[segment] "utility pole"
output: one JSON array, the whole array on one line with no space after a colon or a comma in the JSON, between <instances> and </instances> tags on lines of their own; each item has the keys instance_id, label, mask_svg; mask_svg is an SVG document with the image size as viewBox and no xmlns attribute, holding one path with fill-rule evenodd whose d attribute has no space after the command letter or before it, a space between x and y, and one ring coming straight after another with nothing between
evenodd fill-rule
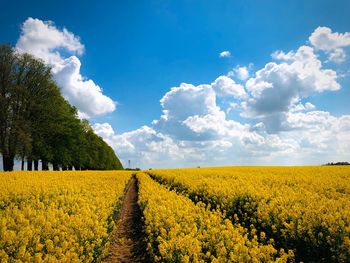
<instances>
[{"instance_id":1,"label":"utility pole","mask_svg":"<svg viewBox=\"0 0 350 263\"><path fill-rule=\"evenodd\" d=\"M130 166L131 162L130 159L129 161L128 159L128 167L130 170L131 164Z\"/></svg>"}]
</instances>

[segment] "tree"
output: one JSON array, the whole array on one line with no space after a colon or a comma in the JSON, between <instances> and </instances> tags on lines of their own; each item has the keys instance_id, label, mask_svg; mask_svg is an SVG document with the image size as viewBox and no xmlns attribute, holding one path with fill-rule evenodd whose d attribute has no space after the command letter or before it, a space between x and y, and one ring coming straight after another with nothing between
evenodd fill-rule
<instances>
[{"instance_id":1,"label":"tree","mask_svg":"<svg viewBox=\"0 0 350 263\"><path fill-rule=\"evenodd\" d=\"M28 167L31 167L31 161L34 160L34 169L38 171L38 162L40 158L47 149L47 145L45 141L45 135L47 135L47 130L49 117L53 110L52 106L55 100L59 99L61 96L58 89L52 80L51 69L41 61L28 54L21 55L19 60L22 68L26 69L26 74L22 77L21 86L25 88L24 95L23 108L22 113L25 119L28 124L31 141L31 146L26 153L28 163Z\"/></svg>"},{"instance_id":2,"label":"tree","mask_svg":"<svg viewBox=\"0 0 350 263\"><path fill-rule=\"evenodd\" d=\"M0 122L0 151L3 157L3 166L5 171L12 171L13 169L15 155L18 153L24 154L23 153L29 150L31 141L28 122L25 118L23 112L25 108L25 96L26 90L23 85L23 78L27 71L19 57L10 46L2 45L0 48L0 109L1 113Z\"/></svg>"},{"instance_id":3,"label":"tree","mask_svg":"<svg viewBox=\"0 0 350 263\"><path fill-rule=\"evenodd\" d=\"M13 160L8 148L8 134L10 133L9 124L9 120L8 116L11 114L10 110L10 101L8 98L12 88L13 88L14 79L13 72L15 68L15 61L12 48L6 45L2 45L4 46L0 46L0 147L1 153L3 157L3 166L5 171L8 171L11 166L13 166Z\"/></svg>"},{"instance_id":4,"label":"tree","mask_svg":"<svg viewBox=\"0 0 350 263\"><path fill-rule=\"evenodd\" d=\"M52 83L51 69L41 61L28 54L18 54L9 46L0 46L0 71L1 69L0 82L1 96L0 100L2 113L0 123L0 151L3 157L4 171L13 171L14 159L16 155L21 157L23 162L25 156L27 156L28 162L28 167L31 167L31 159L38 160L37 151L40 144L41 127L44 127L43 123L45 119L41 116L51 104L52 92ZM59 92L56 92L59 97Z\"/></svg>"},{"instance_id":5,"label":"tree","mask_svg":"<svg viewBox=\"0 0 350 263\"><path fill-rule=\"evenodd\" d=\"M41 160L43 170L47 170L49 162L53 164L54 170L63 169L105 169L124 169L111 147L95 134L87 121L82 121L78 118L77 109L69 104L61 95L58 87L52 78L51 69L40 60L28 54L17 54L9 45L0 45L0 152L3 157L3 166L5 171L13 171L15 156L22 159L22 169L24 169L24 159L27 159L27 169L31 170L34 162L34 169L38 170L39 159Z\"/></svg>"}]
</instances>

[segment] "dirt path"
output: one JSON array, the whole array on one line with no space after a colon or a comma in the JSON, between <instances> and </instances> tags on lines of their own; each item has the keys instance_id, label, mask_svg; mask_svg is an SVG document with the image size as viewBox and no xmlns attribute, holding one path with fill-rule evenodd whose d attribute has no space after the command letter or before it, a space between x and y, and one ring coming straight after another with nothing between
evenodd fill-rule
<instances>
[{"instance_id":1,"label":"dirt path","mask_svg":"<svg viewBox=\"0 0 350 263\"><path fill-rule=\"evenodd\" d=\"M137 203L138 195L137 180L134 176L130 182L124 198L123 203L117 223L117 227L114 235L112 238L108 256L103 262L149 262L148 258L146 255L145 245L143 241L142 228L142 213Z\"/></svg>"}]
</instances>

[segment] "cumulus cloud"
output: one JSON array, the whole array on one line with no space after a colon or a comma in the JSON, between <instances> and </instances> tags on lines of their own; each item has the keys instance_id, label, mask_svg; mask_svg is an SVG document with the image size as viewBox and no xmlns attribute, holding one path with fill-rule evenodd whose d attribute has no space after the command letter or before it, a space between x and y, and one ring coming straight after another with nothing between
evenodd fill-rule
<instances>
[{"instance_id":1,"label":"cumulus cloud","mask_svg":"<svg viewBox=\"0 0 350 263\"><path fill-rule=\"evenodd\" d=\"M337 81L337 72L331 69L324 69L322 63L315 54L313 48L308 46L301 46L296 52L292 51L285 54L282 52L274 53L273 57L282 61L280 63L272 62L267 63L264 68L257 71L254 77L249 79L246 83L246 87L252 96L247 101L243 102L244 111L241 116L264 118L269 132L277 132L282 128L282 123L285 117L285 113L289 111L300 99L305 98L315 93L319 93L325 91L335 91L340 89L340 85Z\"/></svg>"},{"instance_id":2,"label":"cumulus cloud","mask_svg":"<svg viewBox=\"0 0 350 263\"><path fill-rule=\"evenodd\" d=\"M310 35L309 39L310 43L315 47L321 50L328 51L330 51L337 48L345 47L350 45L350 33L348 32L341 34L343 33L332 32L331 28L325 27L319 27Z\"/></svg>"},{"instance_id":3,"label":"cumulus cloud","mask_svg":"<svg viewBox=\"0 0 350 263\"><path fill-rule=\"evenodd\" d=\"M154 127L161 132L172 136L177 139L204 140L210 134L199 134L188 128L184 122L188 118L195 115L204 116L209 114L214 115L220 111L216 103L216 96L215 92L210 85L203 85L195 86L191 84L182 83L179 87L174 87L164 95L160 102L163 109L163 113L159 120L155 120L153 123Z\"/></svg>"},{"instance_id":4,"label":"cumulus cloud","mask_svg":"<svg viewBox=\"0 0 350 263\"><path fill-rule=\"evenodd\" d=\"M271 55L272 58L276 60L283 60L288 61L292 60L295 55L295 52L291 51L287 53L284 52L280 50L276 50L278 51L273 52Z\"/></svg>"},{"instance_id":5,"label":"cumulus cloud","mask_svg":"<svg viewBox=\"0 0 350 263\"><path fill-rule=\"evenodd\" d=\"M341 160L348 160L350 156L347 152L350 150L350 137L348 136L350 129L350 115L345 115L338 117L332 116L329 112L321 111L311 111L307 112L288 113L286 120L289 126L294 128L280 136L292 138L296 141L299 146L300 151L308 154L306 158L310 158L311 155L323 158L327 158L332 161Z\"/></svg>"},{"instance_id":6,"label":"cumulus cloud","mask_svg":"<svg viewBox=\"0 0 350 263\"><path fill-rule=\"evenodd\" d=\"M224 57L231 57L231 55L230 51L222 51L221 53L220 51L219 57L223 58Z\"/></svg>"},{"instance_id":7,"label":"cumulus cloud","mask_svg":"<svg viewBox=\"0 0 350 263\"><path fill-rule=\"evenodd\" d=\"M109 124L95 124L93 129L112 145L125 164L128 159L136 160L144 167L154 166L159 167L179 166L251 164L318 164L331 161L350 160L350 115L332 116L329 112L320 110L308 100L312 95L326 91L333 92L341 89L335 69L327 68L317 55L315 46L302 46L293 51L286 52L277 51L272 54L273 60L246 78L245 84L238 84L232 78L237 78L243 81L246 76L239 77L240 66L236 67L231 75L218 77L210 84L195 85L184 83L170 89L160 100L162 115L149 126L145 126L130 132L116 134Z\"/></svg>"},{"instance_id":8,"label":"cumulus cloud","mask_svg":"<svg viewBox=\"0 0 350 263\"><path fill-rule=\"evenodd\" d=\"M49 63L60 62L62 58L60 54L57 49L61 48L66 49L73 53L82 54L84 50L84 45L80 43L80 39L72 33L65 28L61 30L57 29L52 21L44 21L37 19L29 18L22 24L21 31L21 35L17 42L16 47L19 51L30 53L40 58Z\"/></svg>"},{"instance_id":9,"label":"cumulus cloud","mask_svg":"<svg viewBox=\"0 0 350 263\"><path fill-rule=\"evenodd\" d=\"M231 96L237 99L243 99L247 98L247 93L246 93L244 88L241 84L237 84L235 81L230 78L226 76L219 76L211 85L212 87L218 96Z\"/></svg>"},{"instance_id":10,"label":"cumulus cloud","mask_svg":"<svg viewBox=\"0 0 350 263\"><path fill-rule=\"evenodd\" d=\"M63 96L71 103L78 108L79 115L86 118L112 112L116 109L116 103L110 98L103 94L103 90L92 80L84 78L80 72L81 63L79 59L76 55L80 55L84 52L84 47L79 38L65 28L61 29L57 28L52 21L44 21L37 19L29 18L21 25L21 34L16 45L16 49L20 52L24 52L32 54L51 66L54 78L61 89ZM72 56L63 56L67 53Z\"/></svg>"},{"instance_id":11,"label":"cumulus cloud","mask_svg":"<svg viewBox=\"0 0 350 263\"><path fill-rule=\"evenodd\" d=\"M249 75L249 69L245 66L237 66L232 70L228 72L228 76L231 77L236 77L240 80L244 81L244 80L248 79Z\"/></svg>"},{"instance_id":12,"label":"cumulus cloud","mask_svg":"<svg viewBox=\"0 0 350 263\"><path fill-rule=\"evenodd\" d=\"M84 79L80 73L81 61L75 56L71 56L70 58L64 59L60 65L62 68L55 73L54 77L57 83L61 88L62 93L73 105L77 107L80 112L88 117L93 116L100 115L114 111L116 107L116 103L110 98L103 94L102 89L91 80Z\"/></svg>"},{"instance_id":13,"label":"cumulus cloud","mask_svg":"<svg viewBox=\"0 0 350 263\"><path fill-rule=\"evenodd\" d=\"M94 131L100 136L109 144L110 144L120 158L125 167L130 159L133 165L145 167L156 164L165 167L171 163L175 166L177 162L184 160L186 150L182 150L178 144L174 142L172 138L155 131L154 129L148 126L144 126L131 132L127 132L117 135L109 123L97 123L93 125Z\"/></svg>"},{"instance_id":14,"label":"cumulus cloud","mask_svg":"<svg viewBox=\"0 0 350 263\"><path fill-rule=\"evenodd\" d=\"M278 134L271 134L267 132L263 121L256 124L242 124L236 121L227 119L225 115L219 112L218 116L208 114L204 116L194 115L185 120L186 125L195 132L201 134L210 132L211 136L200 140L194 140L190 137L181 139L171 134L163 134L155 127L144 126L131 132L127 132L117 135L108 124L95 124L94 127L96 132L112 145L124 164L129 160L145 168L152 167L204 166L213 165L254 164L306 164L317 164L327 161L348 160L350 150L350 139L348 135L350 131L350 116L333 117L328 112L316 111L288 113L286 120L291 129Z\"/></svg>"},{"instance_id":15,"label":"cumulus cloud","mask_svg":"<svg viewBox=\"0 0 350 263\"><path fill-rule=\"evenodd\" d=\"M329 53L328 57L330 61L334 62L339 64L340 63L344 62L346 59L346 54L344 50L340 48L336 48L338 49L335 49Z\"/></svg>"},{"instance_id":16,"label":"cumulus cloud","mask_svg":"<svg viewBox=\"0 0 350 263\"><path fill-rule=\"evenodd\" d=\"M268 132L266 121L255 124L245 124L228 118L218 105L215 99L215 93L209 85L194 86L189 84L183 84L178 87L172 88L161 100L163 114L159 120L154 121L151 127L145 126L133 131L116 135L109 124L95 124L95 130L112 145L125 164L130 159L144 167L154 166L158 167L203 165L256 164L272 163L287 164L301 164L309 154L317 154L318 158L331 158L330 148L334 154L340 152L339 158L348 156L346 150L350 150L350 143L346 133L350 131L350 117L343 116L339 118L332 116L328 112L314 111L315 107L312 103L299 104L299 110L287 112L282 122L290 128L277 134L272 134ZM337 138L341 138L344 142L339 151L332 146L339 143L335 137L335 133ZM313 163L320 159L306 159Z\"/></svg>"},{"instance_id":17,"label":"cumulus cloud","mask_svg":"<svg viewBox=\"0 0 350 263\"><path fill-rule=\"evenodd\" d=\"M238 154L245 155L249 153L241 151L244 147L241 145L252 145L254 140L258 141L261 149L268 147L264 144L268 143L269 139L263 139L263 143L259 139L261 136L254 132L250 132L250 126L246 124L242 124L236 121L227 119L225 112L221 110L217 104L216 97L217 95L212 85L200 85L196 86L189 84L182 83L179 87L174 87L168 92L163 97L160 101L163 111L160 119L153 121L152 126L145 126L133 131L124 133L119 135L115 134L110 125L106 123L94 125L95 131L109 143L115 150L126 165L128 159L139 160L140 164L147 165L154 165L164 167L171 165L176 166L180 164L185 165L193 165L193 163L200 165L214 164L217 162L225 162L229 163L232 159L227 159L227 155L234 156Z\"/></svg>"},{"instance_id":18,"label":"cumulus cloud","mask_svg":"<svg viewBox=\"0 0 350 263\"><path fill-rule=\"evenodd\" d=\"M301 103L292 105L289 111L292 112L308 111L315 110L316 108L316 106L309 102L307 102L304 104Z\"/></svg>"},{"instance_id":19,"label":"cumulus cloud","mask_svg":"<svg viewBox=\"0 0 350 263\"><path fill-rule=\"evenodd\" d=\"M112 127L109 123L95 123L93 126L93 128L97 134L106 140L110 140L108 141L111 142L113 141L113 137L115 136L115 133ZM113 143L109 143L111 144Z\"/></svg>"},{"instance_id":20,"label":"cumulus cloud","mask_svg":"<svg viewBox=\"0 0 350 263\"><path fill-rule=\"evenodd\" d=\"M315 105L311 104L313 103L308 102L306 103L305 104L305 109L308 110L314 110L316 108Z\"/></svg>"},{"instance_id":21,"label":"cumulus cloud","mask_svg":"<svg viewBox=\"0 0 350 263\"><path fill-rule=\"evenodd\" d=\"M338 63L344 62L346 59L346 54L343 48L349 46L350 46L350 32L342 33L332 32L331 28L325 27L319 27L310 35L309 40L310 42L316 49L324 51L328 54L328 60Z\"/></svg>"}]
</instances>

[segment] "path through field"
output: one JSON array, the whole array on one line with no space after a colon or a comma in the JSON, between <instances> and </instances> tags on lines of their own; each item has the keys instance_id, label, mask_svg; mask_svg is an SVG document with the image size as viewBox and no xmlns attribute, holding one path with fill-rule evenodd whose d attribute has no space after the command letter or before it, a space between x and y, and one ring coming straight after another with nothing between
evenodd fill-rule
<instances>
[{"instance_id":1,"label":"path through field","mask_svg":"<svg viewBox=\"0 0 350 263\"><path fill-rule=\"evenodd\" d=\"M108 256L103 262L148 262L145 250L145 245L143 241L142 230L142 220L141 222L142 213L137 203L138 194L137 187L137 181L135 177L133 177L130 182L126 193L124 199L117 223L117 230L112 238Z\"/></svg>"}]
</instances>

